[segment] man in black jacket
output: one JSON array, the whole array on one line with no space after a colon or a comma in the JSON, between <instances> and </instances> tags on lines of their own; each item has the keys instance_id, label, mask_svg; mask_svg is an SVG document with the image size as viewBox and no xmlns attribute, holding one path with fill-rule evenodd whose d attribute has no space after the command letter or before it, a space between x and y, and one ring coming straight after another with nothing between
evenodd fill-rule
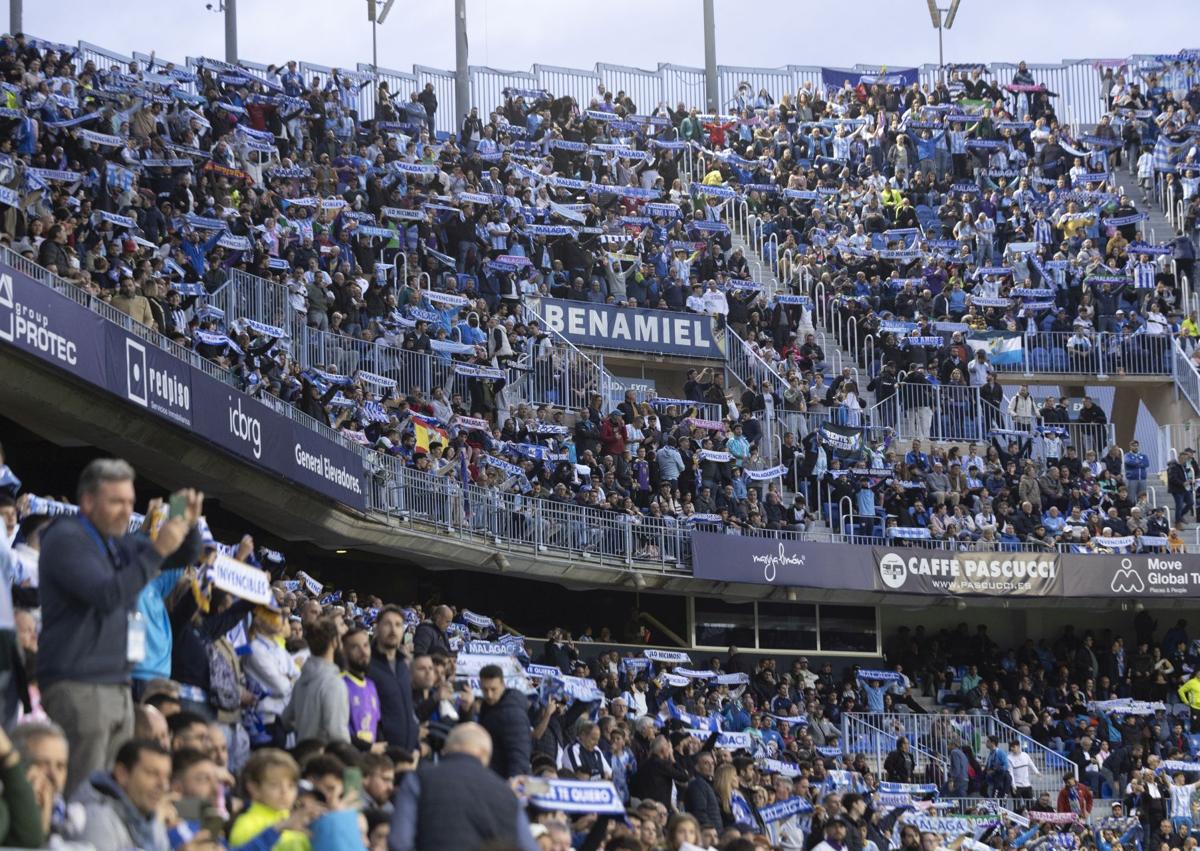
<instances>
[{"instance_id":1,"label":"man in black jacket","mask_svg":"<svg viewBox=\"0 0 1200 851\"><path fill-rule=\"evenodd\" d=\"M473 849L492 845L534 851L538 849L519 801L506 782L486 768L492 757L492 744L486 730L473 722L456 725L448 736L439 763L423 763L418 771L406 773L397 791L388 844L390 851L441 851L445 849Z\"/></svg>"},{"instance_id":2,"label":"man in black jacket","mask_svg":"<svg viewBox=\"0 0 1200 851\"><path fill-rule=\"evenodd\" d=\"M1174 499L1175 505L1175 517L1177 521L1182 520L1187 513L1194 513L1194 499L1193 490L1196 480L1189 478L1191 463L1191 450L1186 449L1178 454L1178 460L1169 462L1167 469L1167 479L1168 491Z\"/></svg>"},{"instance_id":3,"label":"man in black jacket","mask_svg":"<svg viewBox=\"0 0 1200 851\"><path fill-rule=\"evenodd\" d=\"M382 608L377 620L372 656L367 675L376 687L380 702L380 739L389 745L411 753L419 744L418 734L419 730L413 707L412 683L408 665L401 650L405 623L402 610L394 605Z\"/></svg>"},{"instance_id":4,"label":"man in black jacket","mask_svg":"<svg viewBox=\"0 0 1200 851\"><path fill-rule=\"evenodd\" d=\"M448 656L453 655L450 647L449 640L446 630L453 618L453 611L445 605L434 608L431 620L420 623L415 631L413 643L413 651L415 655L432 654L439 651Z\"/></svg>"},{"instance_id":5,"label":"man in black jacket","mask_svg":"<svg viewBox=\"0 0 1200 851\"><path fill-rule=\"evenodd\" d=\"M479 681L483 697L479 712L479 722L490 735L492 742L491 769L502 777L507 778L529 774L531 769L532 738L528 715L528 698L517 690L506 688L502 669L495 665L487 665L480 670Z\"/></svg>"},{"instance_id":6,"label":"man in black jacket","mask_svg":"<svg viewBox=\"0 0 1200 851\"><path fill-rule=\"evenodd\" d=\"M892 751L885 760L884 768L888 782L910 783L915 775L915 761L910 749L907 738L901 736L897 741L896 750Z\"/></svg>"},{"instance_id":7,"label":"man in black jacket","mask_svg":"<svg viewBox=\"0 0 1200 851\"><path fill-rule=\"evenodd\" d=\"M428 131L431 137L435 134L435 124L434 120L435 114L438 108L438 103L434 87L432 83L426 83L425 87L417 96L417 100L424 106L427 117L427 123Z\"/></svg>"},{"instance_id":8,"label":"man in black jacket","mask_svg":"<svg viewBox=\"0 0 1200 851\"><path fill-rule=\"evenodd\" d=\"M715 773L715 760L712 752L701 752L696 758L695 775L688 783L684 796L685 810L696 818L702 828L712 828L720 832L723 828L720 804L712 784Z\"/></svg>"},{"instance_id":9,"label":"man in black jacket","mask_svg":"<svg viewBox=\"0 0 1200 851\"><path fill-rule=\"evenodd\" d=\"M690 779L686 772L674 763L674 752L668 739L661 736L654 740L648 759L639 766L630 785L630 791L634 797L656 801L666 807L671 808L673 785L677 783L687 783Z\"/></svg>"}]
</instances>

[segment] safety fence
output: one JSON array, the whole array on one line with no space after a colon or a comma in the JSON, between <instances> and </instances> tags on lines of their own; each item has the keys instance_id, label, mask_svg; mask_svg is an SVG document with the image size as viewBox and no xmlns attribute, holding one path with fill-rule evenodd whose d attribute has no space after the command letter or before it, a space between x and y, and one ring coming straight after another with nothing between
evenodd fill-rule
<instances>
[{"instance_id":1,"label":"safety fence","mask_svg":"<svg viewBox=\"0 0 1200 851\"><path fill-rule=\"evenodd\" d=\"M622 511L603 511L552 495L542 498L522 494L511 480L498 488L464 485L457 477L457 464L441 476L410 469L388 457L383 458L389 488L386 510L392 516L418 528L427 528L466 539L485 542L497 551L543 553L553 549L557 557L585 561L604 566L651 568L663 571L682 571L691 559L691 524L677 522L674 518L645 516L629 505Z\"/></svg>"},{"instance_id":2,"label":"safety fence","mask_svg":"<svg viewBox=\"0 0 1200 851\"><path fill-rule=\"evenodd\" d=\"M848 713L846 723L882 731L895 739L903 736L912 747L931 754L939 765L949 766L951 750L966 745L978 756L980 764L985 763L988 739L993 739L1007 751L1010 743L1018 742L1031 759L1033 767L1029 772L1034 797L1046 791L1055 796L1062 785L1062 777L1068 773L1078 779L1078 767L1063 755L1039 743L1023 732L1002 722L994 716L983 712L954 714L944 711L940 713L895 712L885 713ZM957 790L946 789L952 797L964 797ZM949 781L948 777L931 782Z\"/></svg>"},{"instance_id":3,"label":"safety fence","mask_svg":"<svg viewBox=\"0 0 1200 851\"><path fill-rule=\"evenodd\" d=\"M1174 342L1172 352L1176 391L1188 400L1195 412L1200 416L1200 374L1196 362L1182 346L1178 340Z\"/></svg>"},{"instance_id":4,"label":"safety fence","mask_svg":"<svg viewBox=\"0 0 1200 851\"><path fill-rule=\"evenodd\" d=\"M842 752L865 756L868 765L881 780L891 779L885 767L888 756L897 749L897 741L904 734L896 730L888 730L875 723L878 719L848 712L842 716ZM904 782L943 785L949 772L948 760L925 747L910 743L913 774Z\"/></svg>"},{"instance_id":5,"label":"safety fence","mask_svg":"<svg viewBox=\"0 0 1200 851\"><path fill-rule=\"evenodd\" d=\"M471 103L485 120L490 112L504 104L505 89L544 90L557 97L570 96L585 110L593 99L601 101L604 91L623 92L633 100L639 114L650 114L660 106L704 107L706 82L704 69L661 62L654 70L599 62L593 68L581 69L535 64L528 70L509 70L473 65L468 69ZM1136 55L1121 59L1065 59L1058 63L1029 63L1028 68L1035 80L1053 92L1052 103L1061 122L1076 128L1096 123L1107 110L1106 69L1121 69L1130 78L1162 62L1160 56ZM775 104L785 95L823 90L822 66L790 65L774 68L720 65L716 67L720 110L731 110L742 87L749 87L752 99L764 90ZM455 102L454 71L414 65L411 72L378 69L378 81L387 80L389 89L403 104L413 91L433 82L439 105L434 119L437 132L455 133L467 108ZM79 67L89 60L102 70L146 55L127 56L81 40L76 57ZM999 87L1011 82L1017 66L1013 61L979 64L982 77ZM356 70L373 81L360 92L360 117L374 116L375 68L360 62ZM934 87L944 72L935 64L925 64L916 69L921 86ZM333 69L310 62L301 62L306 84L315 76L326 81ZM898 69L904 65L859 64L848 70L864 74L879 73L882 68ZM1018 111L1028 107L1025 95L1011 95ZM238 64L247 69L260 64L242 60Z\"/></svg>"}]
</instances>

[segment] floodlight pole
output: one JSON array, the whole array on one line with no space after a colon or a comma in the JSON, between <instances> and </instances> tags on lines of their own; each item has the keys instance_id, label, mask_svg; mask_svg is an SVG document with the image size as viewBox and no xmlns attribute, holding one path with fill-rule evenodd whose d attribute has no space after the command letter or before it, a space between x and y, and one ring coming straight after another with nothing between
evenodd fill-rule
<instances>
[{"instance_id":1,"label":"floodlight pole","mask_svg":"<svg viewBox=\"0 0 1200 851\"><path fill-rule=\"evenodd\" d=\"M10 0L10 18L9 33L14 35L23 32L23 5L22 0Z\"/></svg>"},{"instance_id":2,"label":"floodlight pole","mask_svg":"<svg viewBox=\"0 0 1200 851\"><path fill-rule=\"evenodd\" d=\"M704 54L707 112L715 114L720 112L718 101L719 97L716 57L715 32L715 17L714 0L703 0Z\"/></svg>"},{"instance_id":3,"label":"floodlight pole","mask_svg":"<svg viewBox=\"0 0 1200 851\"><path fill-rule=\"evenodd\" d=\"M377 0L368 0L368 15L372 30L372 69L375 76L378 77L377 40L377 15L378 11L377 4Z\"/></svg>"},{"instance_id":4,"label":"floodlight pole","mask_svg":"<svg viewBox=\"0 0 1200 851\"><path fill-rule=\"evenodd\" d=\"M945 74L944 69L943 38L944 22L946 10L938 7L938 27L939 71L939 80L944 81Z\"/></svg>"},{"instance_id":5,"label":"floodlight pole","mask_svg":"<svg viewBox=\"0 0 1200 851\"><path fill-rule=\"evenodd\" d=\"M236 65L238 61L238 46L237 23L236 0L223 0L225 19L225 62Z\"/></svg>"},{"instance_id":6,"label":"floodlight pole","mask_svg":"<svg viewBox=\"0 0 1200 851\"><path fill-rule=\"evenodd\" d=\"M471 106L468 47L466 17L466 0L455 0L455 53L456 57L455 76L455 105L459 115L455 117L458 123L452 132L456 132L461 123L470 112Z\"/></svg>"}]
</instances>

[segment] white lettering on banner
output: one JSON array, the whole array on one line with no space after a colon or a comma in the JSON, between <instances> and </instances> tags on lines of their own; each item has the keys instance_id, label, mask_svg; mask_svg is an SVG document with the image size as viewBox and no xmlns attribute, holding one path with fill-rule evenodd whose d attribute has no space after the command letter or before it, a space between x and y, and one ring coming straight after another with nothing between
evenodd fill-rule
<instances>
[{"instance_id":1,"label":"white lettering on banner","mask_svg":"<svg viewBox=\"0 0 1200 851\"><path fill-rule=\"evenodd\" d=\"M218 555L211 569L211 574L214 585L240 598L262 605L268 605L273 600L270 588L270 578L267 572L251 566L224 555Z\"/></svg>"},{"instance_id":2,"label":"white lettering on banner","mask_svg":"<svg viewBox=\"0 0 1200 851\"><path fill-rule=\"evenodd\" d=\"M297 465L308 470L334 484L357 494L362 494L360 477L343 467L339 466L326 456L322 455L315 455L307 451L299 442L294 445L294 457Z\"/></svg>"},{"instance_id":3,"label":"white lettering on banner","mask_svg":"<svg viewBox=\"0 0 1200 851\"><path fill-rule=\"evenodd\" d=\"M1170 595L1181 595L1188 594L1191 588L1200 584L1200 573L1189 570L1181 560L1152 557L1145 560L1145 574L1135 566L1132 558L1121 558L1121 567L1115 570L1109 586L1113 593Z\"/></svg>"},{"instance_id":4,"label":"white lettering on banner","mask_svg":"<svg viewBox=\"0 0 1200 851\"><path fill-rule=\"evenodd\" d=\"M1057 578L1057 561L1053 558L985 558L904 556L890 551L879 558L878 567L880 578L887 588L898 589L903 588L909 577L927 577L934 581L934 587L950 591L949 583L961 581L966 584L962 591L1032 590L1032 583L1037 580L1052 581Z\"/></svg>"},{"instance_id":5,"label":"white lettering on banner","mask_svg":"<svg viewBox=\"0 0 1200 851\"><path fill-rule=\"evenodd\" d=\"M242 441L252 445L252 453L257 460L262 457L262 428L260 420L242 413L242 398L238 398L235 407L233 396L229 395L229 426L230 434Z\"/></svg>"},{"instance_id":6,"label":"white lettering on banner","mask_svg":"<svg viewBox=\"0 0 1200 851\"><path fill-rule=\"evenodd\" d=\"M756 565L762 565L766 582L770 583L775 581L779 567L786 566L804 567L806 557L803 555L792 555L787 553L785 544L780 542L778 554L752 555L752 562Z\"/></svg>"},{"instance_id":7,"label":"white lettering on banner","mask_svg":"<svg viewBox=\"0 0 1200 851\"><path fill-rule=\"evenodd\" d=\"M11 343L22 342L52 358L72 366L77 365L77 349L75 343L49 329L49 318L15 300L12 275L2 274L0 281L0 339Z\"/></svg>"},{"instance_id":8,"label":"white lettering on banner","mask_svg":"<svg viewBox=\"0 0 1200 851\"><path fill-rule=\"evenodd\" d=\"M158 370L149 366L146 349L143 344L133 339L126 339L126 372L127 398L144 407L149 408L182 424L190 424L190 386L168 369Z\"/></svg>"},{"instance_id":9,"label":"white lettering on banner","mask_svg":"<svg viewBox=\"0 0 1200 851\"><path fill-rule=\"evenodd\" d=\"M606 310L543 303L543 315L547 325L553 330L568 336L601 338L610 341L616 348L622 344L670 345L708 349L712 348L711 340L704 333L703 320L668 314L660 315L650 312L634 312L632 324L627 312L610 313Z\"/></svg>"}]
</instances>

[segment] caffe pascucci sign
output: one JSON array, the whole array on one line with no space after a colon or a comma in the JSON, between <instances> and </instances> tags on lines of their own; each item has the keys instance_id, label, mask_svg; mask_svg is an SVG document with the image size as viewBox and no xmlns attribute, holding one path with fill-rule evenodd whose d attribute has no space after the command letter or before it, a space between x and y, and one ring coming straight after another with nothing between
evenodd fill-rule
<instances>
[{"instance_id":1,"label":"caffe pascucci sign","mask_svg":"<svg viewBox=\"0 0 1200 851\"><path fill-rule=\"evenodd\" d=\"M910 547L872 547L753 536L733 536L696 530L692 535L693 575L699 579L724 582L932 596L980 596L1042 598L1200 598L1200 556L1186 554L1152 555L1145 554L1109 555L1021 551L958 552L945 549Z\"/></svg>"},{"instance_id":2,"label":"caffe pascucci sign","mask_svg":"<svg viewBox=\"0 0 1200 851\"><path fill-rule=\"evenodd\" d=\"M876 564L875 589L902 593L1041 596L1056 596L1061 594L1061 580L1057 553L1021 552L995 552L961 553L948 550L904 548L889 549L873 548L873 557Z\"/></svg>"}]
</instances>

